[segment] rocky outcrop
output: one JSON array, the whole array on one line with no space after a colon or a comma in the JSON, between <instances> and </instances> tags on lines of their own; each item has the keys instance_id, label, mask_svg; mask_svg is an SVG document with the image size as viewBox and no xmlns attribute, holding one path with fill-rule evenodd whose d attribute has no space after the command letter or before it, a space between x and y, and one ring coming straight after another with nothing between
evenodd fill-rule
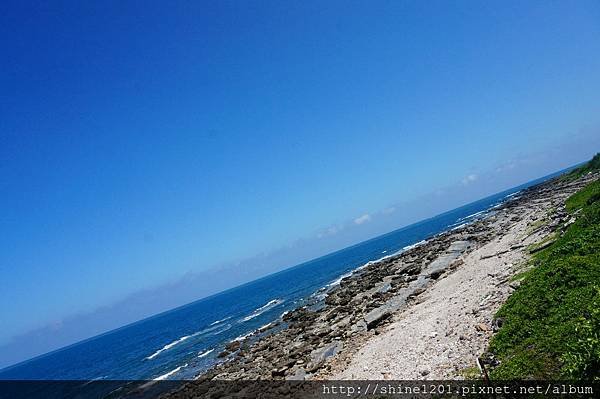
<instances>
[{"instance_id":1,"label":"rocky outcrop","mask_svg":"<svg viewBox=\"0 0 600 399\"><path fill-rule=\"evenodd\" d=\"M199 377L200 381L217 380L234 380L277 379L298 380L309 379L329 368L331 360L343 354L356 343L378 333L403 308L426 295L429 288L461 266L462 258L474 249L479 248L503 235L507 228L519 222L529 207L538 199L553 199L557 191L563 190L567 195L573 189L562 187L560 182L549 183L526 190L517 197L497 207L485 217L464 226L430 237L427 242L403 252L366 265L341 281L337 287L330 288L322 298L284 315L280 321L265 328L256 336L230 343L221 354L224 361ZM555 230L568 221L561 207L562 202L558 199L555 203L557 209L542 228ZM498 328L496 324L471 326L472 332L490 332ZM493 252L485 256L498 256Z\"/></svg>"}]
</instances>

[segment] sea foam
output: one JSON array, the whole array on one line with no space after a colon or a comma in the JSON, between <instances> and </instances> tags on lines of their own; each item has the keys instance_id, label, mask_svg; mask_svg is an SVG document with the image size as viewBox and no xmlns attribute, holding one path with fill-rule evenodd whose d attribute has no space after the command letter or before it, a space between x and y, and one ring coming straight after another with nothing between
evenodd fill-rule
<instances>
[{"instance_id":1,"label":"sea foam","mask_svg":"<svg viewBox=\"0 0 600 399\"><path fill-rule=\"evenodd\" d=\"M208 355L214 351L214 349L209 349L209 350L202 352L199 353L197 357L200 358L202 358Z\"/></svg>"},{"instance_id":2,"label":"sea foam","mask_svg":"<svg viewBox=\"0 0 600 399\"><path fill-rule=\"evenodd\" d=\"M180 371L181 369L187 367L188 365L187 363L174 369L158 377L154 378L154 381L159 381L166 380L166 379Z\"/></svg>"},{"instance_id":3,"label":"sea foam","mask_svg":"<svg viewBox=\"0 0 600 399\"><path fill-rule=\"evenodd\" d=\"M182 342L183 342L193 336L193 334L191 335L184 336L164 346L160 349L155 352L151 355L145 358L148 360L152 360L153 359L163 352L177 345Z\"/></svg>"},{"instance_id":4,"label":"sea foam","mask_svg":"<svg viewBox=\"0 0 600 399\"><path fill-rule=\"evenodd\" d=\"M202 330L189 335L184 336L172 342L167 344L149 356L144 359L151 360L155 358L163 352L168 350L181 343L189 339L190 338L194 337L213 331L220 329L218 332L214 333L214 335L218 334L231 328L231 325L227 325L227 327L223 329L218 325L214 325L214 326L206 328Z\"/></svg>"},{"instance_id":5,"label":"sea foam","mask_svg":"<svg viewBox=\"0 0 600 399\"><path fill-rule=\"evenodd\" d=\"M284 302L282 299L273 299L254 311L249 315L243 318L242 322L248 321L256 317L257 317L268 310Z\"/></svg>"},{"instance_id":6,"label":"sea foam","mask_svg":"<svg viewBox=\"0 0 600 399\"><path fill-rule=\"evenodd\" d=\"M217 320L210 324L210 326L212 326L223 322L228 320L232 318L232 316L230 316L219 320Z\"/></svg>"}]
</instances>

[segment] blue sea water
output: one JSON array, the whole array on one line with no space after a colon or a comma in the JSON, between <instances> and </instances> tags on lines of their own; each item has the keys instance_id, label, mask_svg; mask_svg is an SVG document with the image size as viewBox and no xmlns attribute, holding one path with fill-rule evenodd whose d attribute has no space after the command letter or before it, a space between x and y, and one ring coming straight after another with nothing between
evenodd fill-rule
<instances>
[{"instance_id":1,"label":"blue sea water","mask_svg":"<svg viewBox=\"0 0 600 399\"><path fill-rule=\"evenodd\" d=\"M0 371L0 380L24 379L43 380L112 380L189 379L218 362L217 356L228 342L251 333L259 328L280 318L284 312L306 304L325 287L336 283L340 277L365 264L400 251L407 247L447 230L481 217L495 206L512 197L521 190L557 175L557 173L491 196L428 219L229 290L50 353Z\"/></svg>"}]
</instances>

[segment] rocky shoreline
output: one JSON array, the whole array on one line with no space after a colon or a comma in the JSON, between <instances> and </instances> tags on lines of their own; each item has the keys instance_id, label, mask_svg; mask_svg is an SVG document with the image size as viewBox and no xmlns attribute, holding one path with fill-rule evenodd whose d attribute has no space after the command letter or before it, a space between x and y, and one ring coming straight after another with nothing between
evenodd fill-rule
<instances>
[{"instance_id":1,"label":"rocky shoreline","mask_svg":"<svg viewBox=\"0 0 600 399\"><path fill-rule=\"evenodd\" d=\"M531 245L541 241L571 222L564 208L564 200L597 176L589 175L573 182L557 179L524 190L483 217L464 226L439 234L404 252L366 265L344 278L320 302L286 313L280 321L263 328L260 339L247 338L231 342L220 356L224 361L198 377L194 383L186 385L168 396L186 397L199 389L202 382L221 380L300 380L339 378L461 378L460 368L472 366L472 359L482 354L477 352L497 326L492 318L497 308L519 284L510 278L522 268ZM390 361L376 351L389 345L392 334L402 334L401 325L407 315L426 308L424 302L438 290L439 306L447 299L458 306L457 310L464 313L465 307L452 294L471 278L481 262L487 262L491 272L485 272L489 280L485 284L489 292L484 300L476 297L476 313L481 313L483 321L477 323L465 316L444 320L444 331L419 331L422 345L429 345L430 341L467 348L473 352L470 359L452 361L452 356L444 358L452 367L430 367L427 359L410 361L405 368L424 363L420 368L404 373L399 365L386 375ZM453 331L467 323L473 337ZM443 349L432 344L429 350L434 356ZM478 341L473 351L469 340ZM443 307L435 320L444 317ZM373 346L370 351L363 350L369 345ZM470 297L466 291L464 302ZM368 365L375 362L373 369ZM443 292L444 280L447 286Z\"/></svg>"}]
</instances>

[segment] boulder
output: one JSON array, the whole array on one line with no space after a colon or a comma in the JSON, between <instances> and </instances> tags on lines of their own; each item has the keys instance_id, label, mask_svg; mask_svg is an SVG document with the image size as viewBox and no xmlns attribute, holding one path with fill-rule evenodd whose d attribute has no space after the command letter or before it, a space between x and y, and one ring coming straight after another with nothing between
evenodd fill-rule
<instances>
[{"instance_id":1,"label":"boulder","mask_svg":"<svg viewBox=\"0 0 600 399\"><path fill-rule=\"evenodd\" d=\"M310 361L307 368L311 372L321 367L325 361L330 357L336 355L343 347L343 343L339 341L335 341L320 348L318 348L311 352L310 357Z\"/></svg>"}]
</instances>

